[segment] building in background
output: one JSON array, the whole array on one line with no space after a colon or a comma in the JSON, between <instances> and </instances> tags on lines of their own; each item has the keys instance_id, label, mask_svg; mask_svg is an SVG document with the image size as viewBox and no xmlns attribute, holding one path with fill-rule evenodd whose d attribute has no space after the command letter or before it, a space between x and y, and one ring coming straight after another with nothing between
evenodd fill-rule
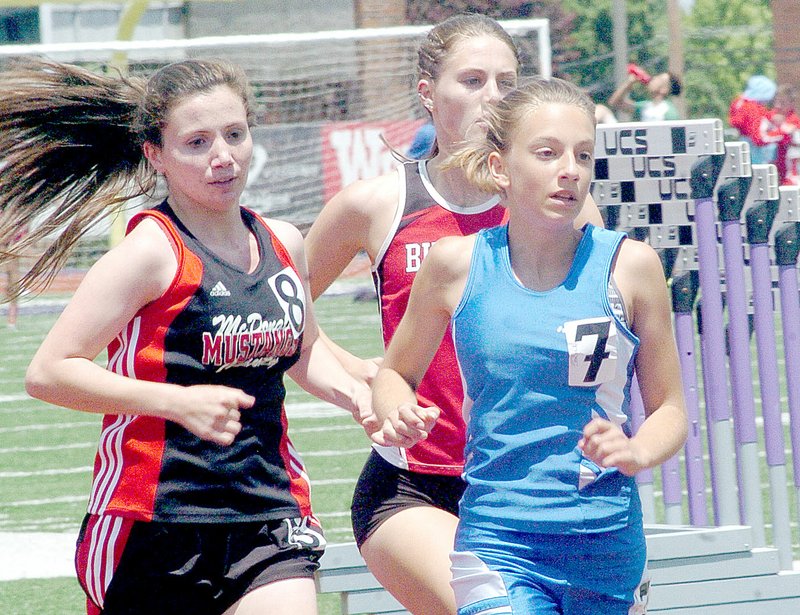
<instances>
[{"instance_id":1,"label":"building in background","mask_svg":"<svg viewBox=\"0 0 800 615\"><path fill-rule=\"evenodd\" d=\"M90 42L116 40L121 16L126 9L141 9L143 14L136 24L133 40L156 40L242 34L259 34L344 29L356 28L356 6L353 0L305 0L301 2L287 2L283 0L245 0L141 1L121 2L90 0L75 0L71 3L45 2L31 8L31 0L17 0L20 6L14 7L15 0L6 0L0 10L0 44Z\"/></svg>"},{"instance_id":2,"label":"building in background","mask_svg":"<svg viewBox=\"0 0 800 615\"><path fill-rule=\"evenodd\" d=\"M773 15L773 42L775 54L775 65L778 84L792 84L796 87L800 87L800 12L797 0L769 0Z\"/></svg>"}]
</instances>

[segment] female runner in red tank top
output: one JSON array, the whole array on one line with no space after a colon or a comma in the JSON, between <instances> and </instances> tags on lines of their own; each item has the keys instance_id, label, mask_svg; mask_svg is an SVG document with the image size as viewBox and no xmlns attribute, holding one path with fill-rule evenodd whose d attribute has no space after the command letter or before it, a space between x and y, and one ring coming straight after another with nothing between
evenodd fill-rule
<instances>
[{"instance_id":1,"label":"female runner in red tank top","mask_svg":"<svg viewBox=\"0 0 800 615\"><path fill-rule=\"evenodd\" d=\"M398 171L349 185L327 203L306 237L312 296L319 297L361 249L369 255L379 297L384 341L387 346L405 310L414 276L430 246L442 236L470 234L501 223L506 212L497 198L473 188L461 169L441 170L440 164L462 140L483 130L480 122L486 105L499 99L515 87L519 68L518 54L512 38L495 20L479 14L453 16L434 27L419 48L419 99L430 115L437 139L429 159L400 165ZM462 473L465 424L461 415L463 392L451 338L447 335L417 389L421 404L442 409L436 428L427 439L409 449L377 446L370 455L356 487L352 509L353 530L362 555L375 576L410 612L421 615L455 613L455 602L450 585L450 560L457 521L458 501L463 491ZM589 198L576 224L603 224L595 203ZM362 422L369 433L377 427L372 419Z\"/></svg>"}]
</instances>

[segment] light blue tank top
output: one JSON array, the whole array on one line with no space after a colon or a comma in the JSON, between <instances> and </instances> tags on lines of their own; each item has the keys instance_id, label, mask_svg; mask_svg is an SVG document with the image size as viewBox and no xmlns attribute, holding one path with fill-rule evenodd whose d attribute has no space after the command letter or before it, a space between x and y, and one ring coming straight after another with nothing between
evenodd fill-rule
<instances>
[{"instance_id":1,"label":"light blue tank top","mask_svg":"<svg viewBox=\"0 0 800 615\"><path fill-rule=\"evenodd\" d=\"M614 468L602 469L583 457L577 446L584 426L596 415L617 423L630 435L630 388L638 339L612 311L608 292L612 263L624 234L587 225L564 283L542 293L525 288L513 274L509 257L507 225L484 230L477 235L465 292L453 315L452 329L466 394L464 411L468 426L464 475L468 485L460 506L461 522L498 529L539 533L579 533L609 531L640 521L641 509L634 480Z\"/></svg>"}]
</instances>

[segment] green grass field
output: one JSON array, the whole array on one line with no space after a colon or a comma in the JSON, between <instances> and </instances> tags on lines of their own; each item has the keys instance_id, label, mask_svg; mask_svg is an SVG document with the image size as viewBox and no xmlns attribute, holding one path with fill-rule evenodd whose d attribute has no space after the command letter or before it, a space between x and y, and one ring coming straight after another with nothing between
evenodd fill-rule
<instances>
[{"instance_id":1,"label":"green grass field","mask_svg":"<svg viewBox=\"0 0 800 615\"><path fill-rule=\"evenodd\" d=\"M17 330L8 330L0 317L0 443L0 532L76 532L86 507L100 417L58 408L31 399L24 393L23 378L26 366L39 343L57 316L55 307L23 310ZM291 438L304 458L312 483L312 498L315 511L323 522L328 539L331 543L352 541L349 505L354 484L369 449L369 443L364 433L345 412L318 401L287 380ZM83 594L73 577L26 579L0 582L0 615L80 615L85 612ZM375 301L356 301L346 296L324 296L316 305L319 321L332 338L357 355L367 357L382 354L378 313ZM340 614L337 596L327 595L319 598L321 615ZM790 497L796 560L800 555L797 522L796 497ZM656 521L663 522L660 499L660 473L655 471ZM767 523L771 522L769 488L764 488L764 506ZM788 473L791 482L791 457L787 433ZM0 559L6 558L0 541Z\"/></svg>"},{"instance_id":2,"label":"green grass field","mask_svg":"<svg viewBox=\"0 0 800 615\"><path fill-rule=\"evenodd\" d=\"M0 323L0 461L0 532L76 532L86 508L100 417L58 408L29 398L25 393L23 383L24 371L37 346L58 315L52 307L41 313L23 311L16 330L8 330ZM312 483L313 506L324 525L329 542L352 541L349 513L350 498L357 477L369 449L368 439L349 414L318 401L287 380L287 406L290 417L290 435L304 458ZM0 582L0 613L7 615L79 615L85 612L83 594L73 577L49 579L28 579ZM375 356L383 354L377 308L375 301L355 301L349 296L326 296L316 303L318 316L325 329L344 347L361 356ZM340 613L336 596L321 596L320 611L323 615Z\"/></svg>"}]
</instances>

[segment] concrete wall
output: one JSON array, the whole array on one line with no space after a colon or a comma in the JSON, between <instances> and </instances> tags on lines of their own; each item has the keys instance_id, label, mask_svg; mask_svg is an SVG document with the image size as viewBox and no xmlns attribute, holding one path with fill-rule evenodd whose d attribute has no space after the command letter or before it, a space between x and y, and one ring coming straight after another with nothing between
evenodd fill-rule
<instances>
[{"instance_id":1,"label":"concrete wall","mask_svg":"<svg viewBox=\"0 0 800 615\"><path fill-rule=\"evenodd\" d=\"M217 2L186 2L187 37L194 37L243 34L262 34L288 32L311 32L321 30L351 29L355 27L353 0L224 0Z\"/></svg>"}]
</instances>

